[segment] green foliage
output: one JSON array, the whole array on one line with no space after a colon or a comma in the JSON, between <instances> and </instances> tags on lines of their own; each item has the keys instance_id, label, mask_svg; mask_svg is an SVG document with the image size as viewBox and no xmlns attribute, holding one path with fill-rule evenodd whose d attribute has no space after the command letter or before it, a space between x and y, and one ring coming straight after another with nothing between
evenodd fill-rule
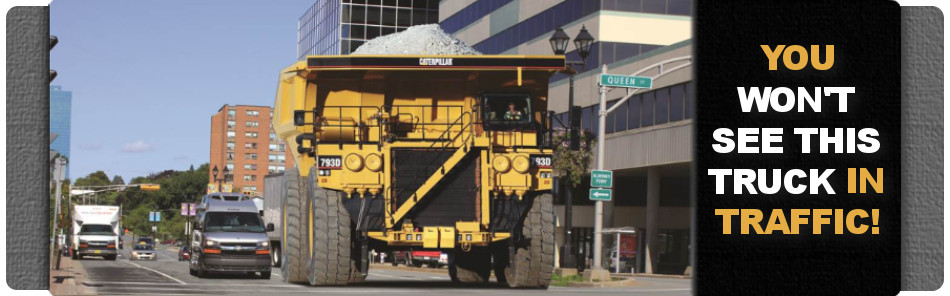
<instances>
[{"instance_id":1,"label":"green foliage","mask_svg":"<svg viewBox=\"0 0 950 296\"><path fill-rule=\"evenodd\" d=\"M154 225L158 226L159 233L155 234L156 238L162 238L161 234L165 233L167 238L184 238L184 225L187 218L180 216L181 203L188 202L197 202L205 193L208 177L208 164L203 164L196 169L190 168L184 171L168 170L131 179L130 184L154 183L160 185L161 189L157 191L143 191L136 187L129 188L106 197L100 197L100 204L106 204L102 201L110 201L117 205L121 205L123 210L123 226L133 231L137 235L151 235L151 227ZM162 222L156 223L148 223L149 212L157 211L162 213Z\"/></svg>"},{"instance_id":2,"label":"green foliage","mask_svg":"<svg viewBox=\"0 0 950 296\"><path fill-rule=\"evenodd\" d=\"M114 185L125 185L125 181L124 180L121 176L117 175L112 179L111 184Z\"/></svg>"},{"instance_id":3,"label":"green foliage","mask_svg":"<svg viewBox=\"0 0 950 296\"><path fill-rule=\"evenodd\" d=\"M100 170L90 174L85 177L81 177L76 180L73 186L79 187L82 186L104 186L112 184L109 178L105 173L105 172Z\"/></svg>"},{"instance_id":4,"label":"green foliage","mask_svg":"<svg viewBox=\"0 0 950 296\"><path fill-rule=\"evenodd\" d=\"M589 174L593 152L591 149L595 143L593 135L587 130L580 131L580 149L576 151L569 150L570 136L569 131L563 130L556 130L554 133L554 147L553 164L554 172L557 176L562 177L568 176L569 186L579 186L584 175Z\"/></svg>"}]
</instances>

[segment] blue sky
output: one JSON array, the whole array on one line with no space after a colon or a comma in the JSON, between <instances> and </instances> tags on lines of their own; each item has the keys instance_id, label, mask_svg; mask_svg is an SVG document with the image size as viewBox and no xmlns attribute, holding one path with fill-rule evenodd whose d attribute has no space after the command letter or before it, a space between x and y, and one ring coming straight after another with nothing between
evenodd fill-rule
<instances>
[{"instance_id":1,"label":"blue sky","mask_svg":"<svg viewBox=\"0 0 950 296\"><path fill-rule=\"evenodd\" d=\"M246 1L94 1L54 0L50 6L50 32L61 40L50 54L50 66L59 72L54 84L72 92L72 111L70 176L74 179L102 169L111 177L118 174L128 181L134 177L170 169L180 170L209 161L210 118L223 104L272 105L279 71L296 60L297 20L316 0Z\"/></svg>"}]
</instances>

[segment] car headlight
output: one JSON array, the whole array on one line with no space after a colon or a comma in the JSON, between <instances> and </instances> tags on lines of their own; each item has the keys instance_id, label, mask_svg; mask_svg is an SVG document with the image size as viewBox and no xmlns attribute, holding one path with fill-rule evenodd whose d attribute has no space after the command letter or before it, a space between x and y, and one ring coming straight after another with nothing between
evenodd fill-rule
<instances>
[{"instance_id":1,"label":"car headlight","mask_svg":"<svg viewBox=\"0 0 950 296\"><path fill-rule=\"evenodd\" d=\"M378 154L373 153L366 156L365 160L365 164L366 168L374 172L378 172L382 169L383 165L383 161L381 156Z\"/></svg>"},{"instance_id":2,"label":"car headlight","mask_svg":"<svg viewBox=\"0 0 950 296\"><path fill-rule=\"evenodd\" d=\"M530 162L526 156L520 155L514 158L512 162L512 167L519 173L525 173L529 170L530 166Z\"/></svg>"},{"instance_id":3,"label":"car headlight","mask_svg":"<svg viewBox=\"0 0 950 296\"><path fill-rule=\"evenodd\" d=\"M344 161L346 168L352 171L359 171L363 166L363 159L360 155L353 153L350 154L346 156Z\"/></svg>"},{"instance_id":4,"label":"car headlight","mask_svg":"<svg viewBox=\"0 0 950 296\"><path fill-rule=\"evenodd\" d=\"M259 246L264 247L269 247L269 242L265 241L262 242L261 243L260 241Z\"/></svg>"},{"instance_id":5,"label":"car headlight","mask_svg":"<svg viewBox=\"0 0 950 296\"><path fill-rule=\"evenodd\" d=\"M504 173L510 170L511 166L511 162L509 158L508 157L501 155L497 155L492 161L493 167L496 171L500 173Z\"/></svg>"},{"instance_id":6,"label":"car headlight","mask_svg":"<svg viewBox=\"0 0 950 296\"><path fill-rule=\"evenodd\" d=\"M212 240L206 240L205 242L205 246L210 247L214 246L218 243L216 241Z\"/></svg>"},{"instance_id":7,"label":"car headlight","mask_svg":"<svg viewBox=\"0 0 950 296\"><path fill-rule=\"evenodd\" d=\"M133 255L138 255L138 253L133 251L132 254Z\"/></svg>"}]
</instances>

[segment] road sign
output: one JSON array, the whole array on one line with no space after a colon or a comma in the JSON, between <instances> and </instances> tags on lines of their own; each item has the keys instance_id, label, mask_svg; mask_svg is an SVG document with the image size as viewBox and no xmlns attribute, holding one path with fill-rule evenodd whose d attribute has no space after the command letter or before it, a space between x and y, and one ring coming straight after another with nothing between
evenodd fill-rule
<instances>
[{"instance_id":1,"label":"road sign","mask_svg":"<svg viewBox=\"0 0 950 296\"><path fill-rule=\"evenodd\" d=\"M590 200L601 201L610 201L612 197L612 189L592 188L590 190L589 198Z\"/></svg>"},{"instance_id":2,"label":"road sign","mask_svg":"<svg viewBox=\"0 0 950 296\"><path fill-rule=\"evenodd\" d=\"M644 88L648 89L652 87L653 78L649 77L633 76L620 75L608 74L601 74L600 81L600 85L610 87L639 88Z\"/></svg>"},{"instance_id":3,"label":"road sign","mask_svg":"<svg viewBox=\"0 0 950 296\"><path fill-rule=\"evenodd\" d=\"M590 185L591 187L608 188L612 188L612 178L613 174L612 171L604 170L593 170L591 173L591 180Z\"/></svg>"}]
</instances>

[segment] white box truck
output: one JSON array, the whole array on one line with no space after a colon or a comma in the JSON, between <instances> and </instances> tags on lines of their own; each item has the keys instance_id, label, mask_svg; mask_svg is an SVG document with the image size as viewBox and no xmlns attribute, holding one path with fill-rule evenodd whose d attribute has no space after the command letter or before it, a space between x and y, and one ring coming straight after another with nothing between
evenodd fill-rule
<instances>
[{"instance_id":1,"label":"white box truck","mask_svg":"<svg viewBox=\"0 0 950 296\"><path fill-rule=\"evenodd\" d=\"M115 260L118 253L120 229L120 208L116 206L88 205L76 205L72 213L72 229L71 246L74 259L81 259L85 256L100 256L107 260Z\"/></svg>"}]
</instances>

